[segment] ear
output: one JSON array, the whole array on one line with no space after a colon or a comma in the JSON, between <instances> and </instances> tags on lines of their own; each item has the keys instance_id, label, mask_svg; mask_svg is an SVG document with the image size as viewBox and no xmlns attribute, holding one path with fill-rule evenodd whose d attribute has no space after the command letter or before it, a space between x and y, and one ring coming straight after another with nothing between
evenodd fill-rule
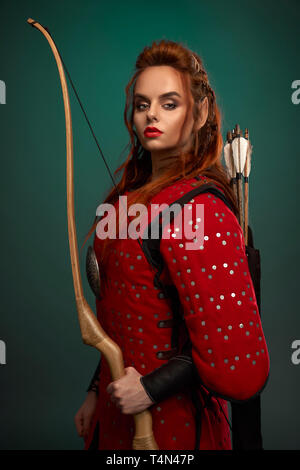
<instances>
[{"instance_id":1,"label":"ear","mask_svg":"<svg viewBox=\"0 0 300 470\"><path fill-rule=\"evenodd\" d=\"M207 120L208 114L208 99L206 95L204 98L204 99L197 104L199 111L199 116L195 124L195 129L197 132L201 129L200 128L204 126Z\"/></svg>"}]
</instances>

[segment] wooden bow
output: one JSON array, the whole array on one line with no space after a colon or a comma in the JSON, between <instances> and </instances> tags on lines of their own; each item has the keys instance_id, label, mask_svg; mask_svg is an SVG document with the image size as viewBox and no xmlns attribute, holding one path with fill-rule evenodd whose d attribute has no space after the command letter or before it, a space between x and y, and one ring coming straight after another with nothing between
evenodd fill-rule
<instances>
[{"instance_id":1,"label":"wooden bow","mask_svg":"<svg viewBox=\"0 0 300 470\"><path fill-rule=\"evenodd\" d=\"M73 145L73 139L71 113L68 90L62 60L55 44L51 36L47 30L37 22L30 18L27 21L30 25L40 30L47 40L53 52L58 68L62 89L65 113L66 130L67 182L67 207L68 227L70 254L75 295L79 321L83 343L94 347L102 353L109 365L112 379L116 380L124 376L124 364L122 352L118 345L105 333L86 300L83 293L82 283L80 271L76 230L74 208ZM135 434L133 440L133 449L140 450L154 450L158 449L152 430L152 417L150 411L146 410L142 412L134 415L135 425Z\"/></svg>"}]
</instances>

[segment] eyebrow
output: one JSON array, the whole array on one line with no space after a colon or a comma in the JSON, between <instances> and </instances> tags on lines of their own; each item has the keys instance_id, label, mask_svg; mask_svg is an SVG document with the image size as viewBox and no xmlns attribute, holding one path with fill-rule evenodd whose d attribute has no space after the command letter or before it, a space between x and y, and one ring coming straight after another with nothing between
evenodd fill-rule
<instances>
[{"instance_id":1,"label":"eyebrow","mask_svg":"<svg viewBox=\"0 0 300 470\"><path fill-rule=\"evenodd\" d=\"M168 97L175 95L181 98L181 95L175 91L172 91L165 93L159 96L159 98L163 98ZM146 96L138 93L134 95L134 99L139 98L143 98L147 100L149 100L150 99Z\"/></svg>"}]
</instances>

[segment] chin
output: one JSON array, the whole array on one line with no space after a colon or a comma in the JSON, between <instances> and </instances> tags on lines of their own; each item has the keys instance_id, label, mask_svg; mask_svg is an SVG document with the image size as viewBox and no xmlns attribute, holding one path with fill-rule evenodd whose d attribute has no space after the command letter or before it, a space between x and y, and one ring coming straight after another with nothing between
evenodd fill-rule
<instances>
[{"instance_id":1,"label":"chin","mask_svg":"<svg viewBox=\"0 0 300 470\"><path fill-rule=\"evenodd\" d=\"M152 141L148 141L143 143L144 148L151 149L158 149L163 150L168 147L166 147L166 146L157 140L153 139Z\"/></svg>"}]
</instances>

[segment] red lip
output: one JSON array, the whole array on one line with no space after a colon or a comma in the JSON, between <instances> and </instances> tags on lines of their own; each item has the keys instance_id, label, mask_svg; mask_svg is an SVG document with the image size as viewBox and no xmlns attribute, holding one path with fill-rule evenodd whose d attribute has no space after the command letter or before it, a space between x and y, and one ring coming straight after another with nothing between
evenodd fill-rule
<instances>
[{"instance_id":1,"label":"red lip","mask_svg":"<svg viewBox=\"0 0 300 470\"><path fill-rule=\"evenodd\" d=\"M163 132L158 129L154 127L147 127L144 131L144 135L149 134L162 134Z\"/></svg>"}]
</instances>

